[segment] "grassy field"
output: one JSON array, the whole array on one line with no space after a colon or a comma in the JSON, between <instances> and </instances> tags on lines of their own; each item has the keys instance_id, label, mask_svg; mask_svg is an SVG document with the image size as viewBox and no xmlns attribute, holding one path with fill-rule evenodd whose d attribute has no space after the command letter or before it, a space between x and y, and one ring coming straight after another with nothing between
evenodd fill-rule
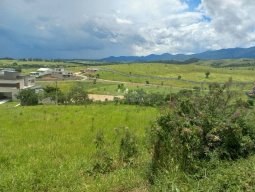
<instances>
[{"instance_id":1,"label":"grassy field","mask_svg":"<svg viewBox=\"0 0 255 192\"><path fill-rule=\"evenodd\" d=\"M169 87L157 85L145 85L140 84L138 85L129 83L125 83L124 86L124 90L118 90L118 85L122 83L98 82L95 84L91 81L83 81L82 84L84 85L84 89L90 94L94 94L115 95L124 95L126 89L130 91L134 90L143 89L145 92L150 93L159 93L167 95L165 94L173 93L177 92L183 88ZM57 85L62 91L66 93L77 81L58 81ZM50 86L56 86L56 82L48 81L37 81L37 84L43 87Z\"/></svg>"},{"instance_id":2,"label":"grassy field","mask_svg":"<svg viewBox=\"0 0 255 192\"><path fill-rule=\"evenodd\" d=\"M147 131L160 113L159 109L147 107L109 104L94 104L83 106L64 106L42 105L31 107L15 107L18 102L11 102L0 106L0 192L35 191L96 191L130 192L161 191L255 191L255 156L232 162L222 162L209 172L205 171L203 179L197 180L178 171L165 172L156 179L154 186L149 186L147 175L151 159L147 144L148 138ZM143 89L147 92L157 92L165 94L187 88L191 89L195 86L201 87L201 82L217 82L222 83L228 81L230 77L236 82L253 82L255 79L253 67L239 67L240 64L251 63L255 60L226 60L222 61L201 61L196 64L186 65L180 65L156 63L143 63L100 66L100 68L113 70L112 72L101 70L99 74L101 79L119 81L115 82L98 81L95 85L92 81L83 81L84 88L88 93L116 95L123 95L125 91L118 91L118 84L123 83L125 89L132 90ZM115 169L111 172L103 175L99 174L92 176L88 173L96 159L94 155L96 150L94 140L99 132L103 132L105 136L106 148L114 159ZM138 137L139 155L132 166L124 166L118 162L119 145L121 133L127 128ZM48 67L65 66L68 70L78 71L86 66L71 63L55 62L29 61L0 60L0 67L12 66L15 61L18 66L25 67L23 72L28 73L40 67ZM67 92L77 81L58 81L58 86L63 92ZM252 89L251 85L236 87L235 89L243 92ZM45 81L36 82L43 87L48 85L56 86L55 82ZM156 76L164 78L174 78L171 80L164 80L152 78ZM210 77L205 79L205 72L210 71ZM181 76L181 80L177 80L177 76ZM240 92L243 97L248 98Z\"/></svg>"},{"instance_id":3,"label":"grassy field","mask_svg":"<svg viewBox=\"0 0 255 192\"><path fill-rule=\"evenodd\" d=\"M233 162L221 163L215 170L208 172L205 171L206 177L199 180L195 180L177 171L162 173L155 182L154 186L149 186L147 174L150 161L150 154L146 148L147 144L147 131L159 114L158 109L145 107L107 104L96 104L85 106L47 106L21 107L13 108L17 103L8 103L0 106L0 119L1 123L0 130L0 191L9 191L13 192L22 191L87 191L91 192L102 191L111 191L115 192L126 191L136 192L137 191L201 191L220 191L225 188L228 191L254 191L255 187L255 156ZM91 167L94 161L95 146L94 141L98 132L103 132L105 136L107 148L116 161L118 157L120 132L126 128L127 127L138 137L139 155L132 166L126 167L117 163L116 167L112 172L102 175L90 176L87 172Z\"/></svg>"},{"instance_id":4,"label":"grassy field","mask_svg":"<svg viewBox=\"0 0 255 192\"><path fill-rule=\"evenodd\" d=\"M131 83L139 83L144 84L146 83L159 85L156 87L151 87L141 85L139 86L151 92L164 92L165 86L169 86L173 92L179 91L181 89L191 89L195 87L207 88L208 87L207 83L216 82L223 83L232 78L233 82L239 83L255 81L255 77L254 73L255 67L255 60L249 59L239 59L235 60L218 60L200 61L194 64L182 65L155 63L139 63L111 65L100 66L100 68L114 71L109 71L101 70L99 73L101 79L118 81L122 81L128 83L127 88L130 89L136 89L137 85L131 85ZM90 62L86 61L80 61L79 64L75 63L51 61L31 61L9 60L0 60L0 67L10 67L14 64L22 68L23 73L27 74L30 72L35 71L40 67L64 67L68 70L75 72L79 72L81 69L85 69ZM105 83L101 83L100 85L88 86L89 91L93 93L108 94L117 94L113 84ZM245 91L251 90L251 84L249 85L239 85L234 89ZM208 70L210 73L209 78L205 78L205 74ZM63 82L63 87L69 83ZM178 76L180 76L181 80L177 80ZM96 64L91 61L91 65ZM169 79L163 79L165 78L171 78Z\"/></svg>"},{"instance_id":5,"label":"grassy field","mask_svg":"<svg viewBox=\"0 0 255 192\"><path fill-rule=\"evenodd\" d=\"M114 191L127 190L146 186L145 173L149 156L141 139L145 137L145 130L150 126L150 122L154 120L158 113L156 109L150 108L131 106L100 105L78 106L48 106L22 107L14 108L13 102L5 105L0 106L0 119L1 123L0 130L0 191L96 191ZM93 156L95 149L93 142L98 132L101 131L105 134L107 145L110 152L114 157L118 154L118 130L124 129L127 127L138 136L141 142L139 145L140 151L140 156L134 167L125 168L121 167L113 172L107 175L93 177L89 176L86 172L94 161ZM92 118L95 119L92 126Z\"/></svg>"},{"instance_id":6,"label":"grassy field","mask_svg":"<svg viewBox=\"0 0 255 192\"><path fill-rule=\"evenodd\" d=\"M223 83L227 81L231 78L236 82L251 82L255 80L254 75L254 71L249 69L237 68L232 69L228 68L215 68L208 66L194 64L186 65L161 64L157 63L153 64L142 64L133 64L117 65L105 66L105 68L111 69L128 74L134 75L149 76L147 75L168 78L173 78L177 79L180 75L182 80L189 80L199 82L218 82ZM100 77L104 79L115 79L113 80L119 79L123 80L128 81L132 80L132 82L143 82L147 78L126 77L119 74L114 74L111 72L104 71L100 73ZM162 81L149 78L148 81L159 84ZM210 74L209 78L205 78L205 74L209 70ZM165 84L169 84L172 82L164 81ZM175 81L173 81L173 84L180 85ZM187 82L181 82L185 84ZM189 86L189 83L186 84Z\"/></svg>"}]
</instances>

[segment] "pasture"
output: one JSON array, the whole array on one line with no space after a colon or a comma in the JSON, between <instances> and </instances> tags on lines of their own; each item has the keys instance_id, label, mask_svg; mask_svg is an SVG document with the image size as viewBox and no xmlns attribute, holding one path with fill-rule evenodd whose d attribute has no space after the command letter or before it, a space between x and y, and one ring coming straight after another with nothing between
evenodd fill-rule
<instances>
[{"instance_id":1,"label":"pasture","mask_svg":"<svg viewBox=\"0 0 255 192\"><path fill-rule=\"evenodd\" d=\"M149 160L149 155L145 146L146 129L150 128L150 123L156 118L158 113L156 109L152 108L131 106L117 106L109 104L82 106L48 106L22 107L14 108L13 102L5 105L0 106L0 134L0 191L89 191L104 191L125 189L126 190L135 188L146 185L145 173L147 164ZM139 157L133 167L121 167L108 174L94 177L90 176L86 173L94 160L93 155L95 148L94 140L98 132L103 132L110 154L116 157L118 154L119 131L128 127L139 139Z\"/></svg>"},{"instance_id":2,"label":"pasture","mask_svg":"<svg viewBox=\"0 0 255 192\"><path fill-rule=\"evenodd\" d=\"M154 64L146 63L142 64L138 63L136 64L132 64L114 65L101 67L107 69L100 72L100 78L104 79L119 80L123 81L140 82L144 83L147 81L152 84L161 84L174 86L179 87L184 87L200 86L201 83L210 83L214 82L221 83L227 82L231 77L234 82L254 82L255 78L254 70L249 69L245 68L216 68L206 65L191 64L189 65L176 65L172 64L152 63ZM210 72L209 78L206 78L205 72Z\"/></svg>"},{"instance_id":3,"label":"pasture","mask_svg":"<svg viewBox=\"0 0 255 192\"><path fill-rule=\"evenodd\" d=\"M170 172L165 172L157 178L154 185L150 186L148 182L148 172L151 160L150 152L148 150L148 130L159 115L158 109L148 107L105 104L97 104L81 106L54 106L14 107L17 103L12 102L0 106L0 119L1 123L0 128L0 191L87 191L91 192L111 191L115 192L126 191L164 191L169 189L185 191L214 191L221 190L225 188L237 191L254 191L255 182L255 174L254 155L247 159L243 159L233 162L215 162L217 168L209 171L205 171L206 176L199 180L187 176L183 173L174 169ZM114 159L115 167L110 173L93 175L87 174L95 160L95 155L96 148L94 143L98 133L104 133L105 139L105 144L110 154ZM119 145L121 132L127 128L138 137L138 143L139 153L138 157L131 166L126 166L118 162Z\"/></svg>"}]
</instances>

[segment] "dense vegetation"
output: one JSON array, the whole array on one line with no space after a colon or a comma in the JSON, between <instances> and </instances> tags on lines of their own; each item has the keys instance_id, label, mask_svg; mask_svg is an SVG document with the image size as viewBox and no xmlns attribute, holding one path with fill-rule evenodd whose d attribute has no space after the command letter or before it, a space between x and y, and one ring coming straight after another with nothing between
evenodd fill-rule
<instances>
[{"instance_id":1,"label":"dense vegetation","mask_svg":"<svg viewBox=\"0 0 255 192\"><path fill-rule=\"evenodd\" d=\"M215 162L232 161L241 158L246 158L255 153L255 128L254 124L255 114L250 114L249 103L239 100L235 101L234 93L228 90L227 85L221 87L219 84L212 84L208 94L204 95L192 94L192 93L177 97L173 97L170 104L171 110L164 113L158 120L152 134L153 148L152 171L152 182L156 179L158 172L170 171L176 168L185 174L196 180L203 179L205 170L209 172L213 169L218 168ZM230 190L227 186L224 190Z\"/></svg>"}]
</instances>

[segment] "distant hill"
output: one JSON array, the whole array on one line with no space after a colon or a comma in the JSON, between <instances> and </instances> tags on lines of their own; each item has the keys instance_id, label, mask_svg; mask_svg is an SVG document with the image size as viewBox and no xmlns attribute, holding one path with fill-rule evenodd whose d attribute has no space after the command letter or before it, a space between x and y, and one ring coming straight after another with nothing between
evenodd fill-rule
<instances>
[{"instance_id":1,"label":"distant hill","mask_svg":"<svg viewBox=\"0 0 255 192\"><path fill-rule=\"evenodd\" d=\"M195 58L203 60L207 60L232 59L251 58L255 58L255 47L250 47L252 48L234 48L224 49L212 51L207 51L202 53L187 55L183 54L179 54L173 55L174 54L165 53L161 55L152 54L147 56L122 56L116 57L112 56L107 58L102 59L99 61L112 62L141 62L162 61L168 61L170 60L183 61Z\"/></svg>"}]
</instances>

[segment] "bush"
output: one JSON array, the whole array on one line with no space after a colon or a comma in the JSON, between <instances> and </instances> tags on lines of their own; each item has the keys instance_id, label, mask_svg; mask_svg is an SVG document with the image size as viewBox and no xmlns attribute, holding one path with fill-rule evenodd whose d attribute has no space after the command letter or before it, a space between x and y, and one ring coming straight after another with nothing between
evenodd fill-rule
<instances>
[{"instance_id":1,"label":"bush","mask_svg":"<svg viewBox=\"0 0 255 192\"><path fill-rule=\"evenodd\" d=\"M22 106L28 106L37 105L39 101L38 96L35 92L35 90L31 89L24 89L26 90L21 90L17 97L17 99L19 99L21 103Z\"/></svg>"},{"instance_id":2,"label":"bush","mask_svg":"<svg viewBox=\"0 0 255 192\"><path fill-rule=\"evenodd\" d=\"M84 88L83 84L82 83L79 83L75 84L75 85L71 87L70 91L68 92L67 101L67 102L71 104L75 104L78 105L91 103L91 101L88 97L88 95Z\"/></svg>"},{"instance_id":3,"label":"bush","mask_svg":"<svg viewBox=\"0 0 255 192\"><path fill-rule=\"evenodd\" d=\"M254 105L254 100L252 99L248 99L247 102L249 106L253 107Z\"/></svg>"},{"instance_id":4,"label":"bush","mask_svg":"<svg viewBox=\"0 0 255 192\"><path fill-rule=\"evenodd\" d=\"M132 91L125 95L124 102L126 104L136 105L153 106L161 106L165 104L166 104L166 100L164 95L157 93L153 93L149 94L144 91L145 90L140 89L136 91Z\"/></svg>"},{"instance_id":5,"label":"bush","mask_svg":"<svg viewBox=\"0 0 255 192\"><path fill-rule=\"evenodd\" d=\"M108 152L105 146L105 142L104 135L102 132L98 132L96 138L94 142L96 146L96 152L94 156L94 160L92 166L92 168L87 172L91 175L96 174L105 174L113 170L113 159Z\"/></svg>"},{"instance_id":6,"label":"bush","mask_svg":"<svg viewBox=\"0 0 255 192\"><path fill-rule=\"evenodd\" d=\"M152 168L152 173L156 174L158 170L169 169L176 166L185 172L193 174L199 171L211 158L213 153L219 159L230 160L234 160L242 157L246 157L255 152L255 136L254 127L247 117L248 109L239 106L234 103L234 94L222 86L215 84L211 84L208 95L198 95L188 94L181 97L177 97L175 103L172 105L173 109L166 112L159 118L156 125L152 131L152 149L153 153Z\"/></svg>"},{"instance_id":7,"label":"bush","mask_svg":"<svg viewBox=\"0 0 255 192\"><path fill-rule=\"evenodd\" d=\"M136 137L127 129L126 129L123 137L121 138L120 145L119 153L121 161L122 161L129 164L133 162L138 153L138 147Z\"/></svg>"},{"instance_id":8,"label":"bush","mask_svg":"<svg viewBox=\"0 0 255 192\"><path fill-rule=\"evenodd\" d=\"M49 98L53 101L55 101L55 102L63 104L66 103L66 96L64 94L59 88L51 86L46 86L44 89L44 97Z\"/></svg>"}]
</instances>

